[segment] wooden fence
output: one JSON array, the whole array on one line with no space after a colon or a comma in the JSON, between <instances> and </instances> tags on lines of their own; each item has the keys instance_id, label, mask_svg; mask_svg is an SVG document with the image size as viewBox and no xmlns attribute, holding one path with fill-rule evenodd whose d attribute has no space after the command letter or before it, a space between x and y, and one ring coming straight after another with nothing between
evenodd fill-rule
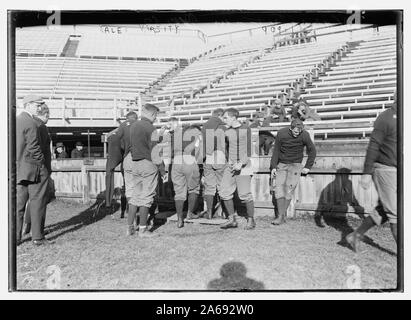
<instances>
[{"instance_id":1,"label":"wooden fence","mask_svg":"<svg viewBox=\"0 0 411 320\"><path fill-rule=\"evenodd\" d=\"M370 212L377 203L378 195L373 185L366 191L360 185L361 173L364 160L367 141L358 140L347 143L317 142L317 157L312 170L307 176L301 176L299 185L293 198L287 215L291 217L307 212L318 211L332 212L334 214L354 213L359 214ZM104 196L105 186L105 165L106 159L94 159L92 164L86 164L81 160L62 159L64 160L54 160L52 164L53 170L52 177L55 183L57 198L75 199L86 203L95 199L99 196ZM252 190L255 201L255 206L263 211L272 212L273 208L269 185L269 156L254 156L253 161L255 165L255 173L252 179ZM159 193L160 202L172 203L172 193L170 184L164 185L160 182ZM122 188L123 180L119 167L115 173L115 187Z\"/></svg>"}]
</instances>

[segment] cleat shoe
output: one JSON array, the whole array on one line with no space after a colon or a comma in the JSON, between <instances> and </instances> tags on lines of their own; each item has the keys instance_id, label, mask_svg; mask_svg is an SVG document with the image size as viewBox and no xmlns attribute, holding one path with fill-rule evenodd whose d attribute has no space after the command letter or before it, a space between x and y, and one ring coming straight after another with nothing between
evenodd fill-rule
<instances>
[{"instance_id":1,"label":"cleat shoe","mask_svg":"<svg viewBox=\"0 0 411 320\"><path fill-rule=\"evenodd\" d=\"M222 229L237 228L238 226L238 224L235 219L231 218L231 219L219 227Z\"/></svg>"},{"instance_id":2,"label":"cleat shoe","mask_svg":"<svg viewBox=\"0 0 411 320\"><path fill-rule=\"evenodd\" d=\"M138 236L141 238L149 238L156 237L158 234L153 233L148 231L148 230L145 229L147 228L140 228L139 233L138 231Z\"/></svg>"},{"instance_id":3,"label":"cleat shoe","mask_svg":"<svg viewBox=\"0 0 411 320\"><path fill-rule=\"evenodd\" d=\"M186 220L198 219L199 217L199 215L197 215L191 212L188 212L187 215Z\"/></svg>"},{"instance_id":4,"label":"cleat shoe","mask_svg":"<svg viewBox=\"0 0 411 320\"><path fill-rule=\"evenodd\" d=\"M47 245L53 244L51 242L44 238L39 240L34 240L32 241L34 245L38 246Z\"/></svg>"},{"instance_id":5,"label":"cleat shoe","mask_svg":"<svg viewBox=\"0 0 411 320\"><path fill-rule=\"evenodd\" d=\"M255 229L256 225L254 218L250 218L247 220L247 224L244 229L246 230L250 230Z\"/></svg>"},{"instance_id":6,"label":"cleat shoe","mask_svg":"<svg viewBox=\"0 0 411 320\"><path fill-rule=\"evenodd\" d=\"M184 226L184 221L182 220L178 220L177 223L177 228L183 228Z\"/></svg>"},{"instance_id":7,"label":"cleat shoe","mask_svg":"<svg viewBox=\"0 0 411 320\"><path fill-rule=\"evenodd\" d=\"M135 234L136 231L134 225L129 225L127 231L127 236L131 236Z\"/></svg>"},{"instance_id":8,"label":"cleat shoe","mask_svg":"<svg viewBox=\"0 0 411 320\"><path fill-rule=\"evenodd\" d=\"M286 222L284 218L281 218L279 217L277 218L273 220L272 220L271 224L274 225L280 225L285 223Z\"/></svg>"}]
</instances>

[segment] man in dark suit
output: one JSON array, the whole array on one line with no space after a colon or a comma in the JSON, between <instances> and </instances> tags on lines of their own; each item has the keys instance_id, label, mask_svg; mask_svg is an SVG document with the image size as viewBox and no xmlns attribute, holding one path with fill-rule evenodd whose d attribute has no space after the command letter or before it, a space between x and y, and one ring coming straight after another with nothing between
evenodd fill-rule
<instances>
[{"instance_id":1,"label":"man in dark suit","mask_svg":"<svg viewBox=\"0 0 411 320\"><path fill-rule=\"evenodd\" d=\"M32 240L34 245L42 245L48 243L44 236L44 221L46 213L48 183L50 174L46 166L45 154L43 150L50 145L42 145L40 137L40 130L33 115L39 110L44 107L44 102L39 96L30 95L25 97L23 101L24 109L22 113L16 117L16 158L17 180L16 230L16 238L17 244L21 243L23 219L27 201L31 213L32 233Z\"/></svg>"},{"instance_id":2,"label":"man in dark suit","mask_svg":"<svg viewBox=\"0 0 411 320\"><path fill-rule=\"evenodd\" d=\"M130 125L137 120L138 116L133 110L126 115L126 120L118 128L113 131L109 133L107 140L108 140L108 152L106 166L106 185L105 202L106 208L111 208L112 201L114 193L114 173L115 169L123 160L129 151Z\"/></svg>"},{"instance_id":3,"label":"man in dark suit","mask_svg":"<svg viewBox=\"0 0 411 320\"><path fill-rule=\"evenodd\" d=\"M49 109L47 105L43 104L38 108L36 114L32 116L38 126L39 140L41 149L44 155L45 160L44 164L50 176L51 174L51 155L50 142L51 142L48 130L46 126L49 118ZM31 230L31 219L30 206L26 204L26 211L24 220L25 228L23 228L23 234L28 234ZM55 193L53 184L51 178L49 178L48 188L46 194L47 204L52 201L55 197ZM45 220L46 216L44 214L41 226L44 231Z\"/></svg>"}]
</instances>

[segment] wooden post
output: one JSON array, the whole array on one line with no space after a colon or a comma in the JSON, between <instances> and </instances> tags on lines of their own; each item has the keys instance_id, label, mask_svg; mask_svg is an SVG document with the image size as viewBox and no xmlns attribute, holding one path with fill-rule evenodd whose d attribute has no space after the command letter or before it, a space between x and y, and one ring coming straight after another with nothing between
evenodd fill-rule
<instances>
[{"instance_id":1,"label":"wooden post","mask_svg":"<svg viewBox=\"0 0 411 320\"><path fill-rule=\"evenodd\" d=\"M62 102L62 125L65 126L66 112L66 101L65 97L63 97Z\"/></svg>"},{"instance_id":2,"label":"wooden post","mask_svg":"<svg viewBox=\"0 0 411 320\"><path fill-rule=\"evenodd\" d=\"M141 119L142 113L142 100L141 95L139 92L137 96L138 110L138 115L139 119Z\"/></svg>"},{"instance_id":3,"label":"wooden post","mask_svg":"<svg viewBox=\"0 0 411 320\"><path fill-rule=\"evenodd\" d=\"M53 143L51 137L50 139L50 150L52 158L52 160L54 155L53 148Z\"/></svg>"},{"instance_id":4,"label":"wooden post","mask_svg":"<svg viewBox=\"0 0 411 320\"><path fill-rule=\"evenodd\" d=\"M307 78L305 75L302 79L300 86L299 90L300 89L301 91L301 87L304 87L304 89L307 85Z\"/></svg>"},{"instance_id":5,"label":"wooden post","mask_svg":"<svg viewBox=\"0 0 411 320\"><path fill-rule=\"evenodd\" d=\"M113 115L113 125L116 126L117 126L117 113L118 115L117 108L117 100L118 99L114 98L114 102Z\"/></svg>"},{"instance_id":6,"label":"wooden post","mask_svg":"<svg viewBox=\"0 0 411 320\"><path fill-rule=\"evenodd\" d=\"M87 137L88 135L88 157L90 160L90 131L89 128L87 133L88 133Z\"/></svg>"},{"instance_id":7,"label":"wooden post","mask_svg":"<svg viewBox=\"0 0 411 320\"><path fill-rule=\"evenodd\" d=\"M311 129L310 127L308 131L310 136L310 137L313 143L315 140L314 140L315 138L314 129L312 126Z\"/></svg>"},{"instance_id":8,"label":"wooden post","mask_svg":"<svg viewBox=\"0 0 411 320\"><path fill-rule=\"evenodd\" d=\"M90 199L89 188L89 179L88 175L87 166L83 164L81 168L82 186L82 200L84 204L85 204L89 203Z\"/></svg>"},{"instance_id":9,"label":"wooden post","mask_svg":"<svg viewBox=\"0 0 411 320\"><path fill-rule=\"evenodd\" d=\"M281 98L281 102L283 105L286 104L287 100L286 94L284 93L282 94L280 100Z\"/></svg>"},{"instance_id":10,"label":"wooden post","mask_svg":"<svg viewBox=\"0 0 411 320\"><path fill-rule=\"evenodd\" d=\"M107 158L107 139L105 134L103 134L102 139L103 137L102 141L103 139L103 157L106 158Z\"/></svg>"},{"instance_id":11,"label":"wooden post","mask_svg":"<svg viewBox=\"0 0 411 320\"><path fill-rule=\"evenodd\" d=\"M294 98L294 90L295 92L294 88L290 87L292 88L289 88L289 97L290 99Z\"/></svg>"}]
</instances>

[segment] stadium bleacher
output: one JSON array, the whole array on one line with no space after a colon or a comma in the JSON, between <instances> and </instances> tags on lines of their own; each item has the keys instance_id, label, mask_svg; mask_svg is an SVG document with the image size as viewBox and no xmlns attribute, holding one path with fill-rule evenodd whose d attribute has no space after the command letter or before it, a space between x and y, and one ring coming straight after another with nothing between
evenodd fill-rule
<instances>
[{"instance_id":1,"label":"stadium bleacher","mask_svg":"<svg viewBox=\"0 0 411 320\"><path fill-rule=\"evenodd\" d=\"M171 99L177 97L176 101L185 96L191 96L197 92L201 92L206 88L217 82L221 79L236 71L244 65L254 60L266 50L272 47L275 34L255 35L251 37L236 39L221 46L218 50L214 50L207 55L204 55L200 58L192 63L176 75L154 94L152 98L154 103L159 101ZM282 26L282 30L286 31L295 26L295 24L286 24Z\"/></svg>"},{"instance_id":2,"label":"stadium bleacher","mask_svg":"<svg viewBox=\"0 0 411 320\"><path fill-rule=\"evenodd\" d=\"M350 43L348 50L345 55L333 65L307 88L302 95L309 103L312 108L324 119L341 119L375 117L386 108L391 106L394 92L396 88L396 49L395 28L385 28L384 32L363 36L361 41Z\"/></svg>"},{"instance_id":3,"label":"stadium bleacher","mask_svg":"<svg viewBox=\"0 0 411 320\"><path fill-rule=\"evenodd\" d=\"M197 37L160 36L145 34L137 36L133 34L114 35L80 30L18 30L16 38L16 87L18 100L30 93L38 94L48 101L51 111L50 126L85 126L90 119L102 126L116 126L129 109L138 109L137 97L142 101L157 104L163 113L158 120L157 126L163 125L171 115L178 117L182 123L202 123L209 118L212 110L220 106L238 108L243 119L248 118L276 97L282 98L288 111L291 106L291 99L297 91L322 118L321 124L310 124L321 137L327 137L342 132L359 134L363 136L370 132L372 120L381 112L392 104L392 98L396 85L396 43L394 26L375 28L371 26L359 25L291 24L276 25L282 33L231 34L222 40L218 37L207 42ZM76 37L76 45L68 57L63 54L64 48L70 41L70 37ZM46 45L39 45L39 39L43 39ZM276 124L272 128L274 133L280 124Z\"/></svg>"},{"instance_id":4,"label":"stadium bleacher","mask_svg":"<svg viewBox=\"0 0 411 320\"><path fill-rule=\"evenodd\" d=\"M190 59L212 48L197 37L183 37L149 34L151 35L141 35L129 34L119 35L96 33L89 34L85 33L83 35L77 51L78 57L102 57L106 56L123 57L141 57L163 59L163 58L176 59Z\"/></svg>"},{"instance_id":5,"label":"stadium bleacher","mask_svg":"<svg viewBox=\"0 0 411 320\"><path fill-rule=\"evenodd\" d=\"M249 64L242 66L231 75L222 78L220 82L211 88L207 89L185 104L176 107L177 111L172 114L177 116L181 116L187 113L191 115L191 111L202 109L205 113L196 115L200 121L204 120L206 116L210 114L209 110L222 105L239 108L242 114L249 116L264 104L280 94L293 83L297 81L312 70L317 65L342 46L345 42L340 42L321 44L315 42L289 46L284 46L270 52L262 52L258 59L249 60ZM190 121L195 120L191 116Z\"/></svg>"},{"instance_id":6,"label":"stadium bleacher","mask_svg":"<svg viewBox=\"0 0 411 320\"><path fill-rule=\"evenodd\" d=\"M93 110L93 114L89 114L91 118L105 117L109 114L113 115L112 111L104 112L102 108L99 115L97 109L105 105L112 110L116 107L125 104L116 104L121 101L134 101L137 93L146 89L154 82L176 67L176 63L170 62L126 60L74 58L63 57L16 57L16 85L18 101L28 94L37 94L47 100L50 108L51 118L61 117L62 104L71 109L76 108L75 114L86 114Z\"/></svg>"},{"instance_id":7,"label":"stadium bleacher","mask_svg":"<svg viewBox=\"0 0 411 320\"><path fill-rule=\"evenodd\" d=\"M24 28L16 30L16 53L23 55L41 55L58 56L61 54L70 34L70 32L66 30L54 30L34 28Z\"/></svg>"}]
</instances>

